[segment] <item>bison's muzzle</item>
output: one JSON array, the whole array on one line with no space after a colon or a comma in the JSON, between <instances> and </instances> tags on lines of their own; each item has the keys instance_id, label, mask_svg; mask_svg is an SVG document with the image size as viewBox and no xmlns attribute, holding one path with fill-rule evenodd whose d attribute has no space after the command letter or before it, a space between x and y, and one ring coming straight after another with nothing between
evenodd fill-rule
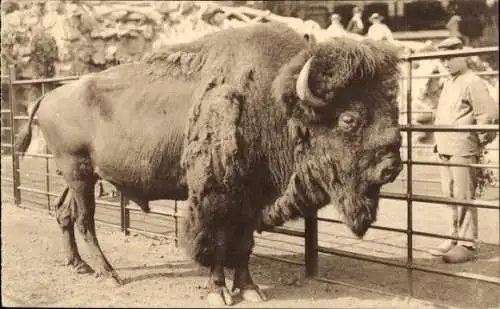
<instances>
[{"instance_id":1,"label":"bison's muzzle","mask_svg":"<svg viewBox=\"0 0 500 309\"><path fill-rule=\"evenodd\" d=\"M354 234L360 238L362 238L365 234L371 225L376 219L379 201L380 185L370 185L367 189L364 194L363 205L358 208L358 214L353 217L352 220L347 220L346 223Z\"/></svg>"},{"instance_id":2,"label":"bison's muzzle","mask_svg":"<svg viewBox=\"0 0 500 309\"><path fill-rule=\"evenodd\" d=\"M380 188L383 185L394 181L403 169L402 161L398 151L398 153L387 154L377 166L372 171L369 183L366 187L360 186L357 191L360 196L360 198L354 201L352 206L344 208L350 210L345 213L346 219L346 223L355 235L361 238L363 237L371 225L376 220L379 201Z\"/></svg>"}]
</instances>

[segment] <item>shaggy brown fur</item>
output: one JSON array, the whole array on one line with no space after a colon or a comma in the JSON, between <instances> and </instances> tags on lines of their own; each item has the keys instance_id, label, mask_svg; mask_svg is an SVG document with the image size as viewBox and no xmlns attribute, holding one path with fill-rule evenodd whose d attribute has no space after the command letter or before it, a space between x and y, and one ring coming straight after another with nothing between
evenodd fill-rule
<instances>
[{"instance_id":1,"label":"shaggy brown fur","mask_svg":"<svg viewBox=\"0 0 500 309\"><path fill-rule=\"evenodd\" d=\"M225 244L233 243L239 226L257 226L260 215L265 225L278 225L290 219L309 214L331 202L341 207L356 233L361 236L376 217L379 186L370 184L363 174L376 162L370 161L378 147L392 147L389 152L398 152L399 138L397 131L397 107L396 102L398 71L396 54L373 43L361 43L345 40L339 40L331 43L310 47L304 42L289 56L281 55L277 58L258 57L259 66L242 72L235 65L232 71L217 70L196 99L190 116L183 158L188 183L190 207L186 227L187 246L195 259L205 266L212 265L216 258L213 235L220 229L226 231ZM300 42L300 37L290 31L272 39L262 39L283 30L267 29L262 25L251 30L262 35L246 38L243 30L223 36L235 44L243 44L249 55L254 55L256 51L277 50L274 46ZM312 92L330 103L326 108L315 109L297 99L295 92L296 78L303 65L311 56L315 56L310 82ZM360 116L360 130L352 134L338 131L336 121L340 114L348 110L352 110ZM225 267L237 265L231 245L226 245ZM246 63L246 56L239 54L237 63ZM277 61L283 61L278 74L274 73ZM292 46L281 50L292 51ZM373 130L362 130L370 126Z\"/></svg>"},{"instance_id":2,"label":"shaggy brown fur","mask_svg":"<svg viewBox=\"0 0 500 309\"><path fill-rule=\"evenodd\" d=\"M253 245L253 231L261 225L278 225L289 219L309 214L329 203L339 207L352 231L361 237L376 218L379 187L397 177L401 167L399 131L397 121L397 56L375 43L362 43L341 39L318 45L310 44L293 30L281 24L269 23L218 32L191 43L172 46L163 52L148 56L142 63L124 65L91 75L54 91L41 104L38 112L42 130L69 186L71 207L63 207L61 222L68 220L67 229L75 222L98 259L98 273L116 275L100 251L93 228L94 205L92 186L98 176L111 182L125 195L147 210L147 201L155 199L187 199L189 207L185 225L185 245L196 262L212 268L213 281L217 287L225 287L223 267L235 268L234 286L243 289L256 289L248 270L248 261ZM299 99L296 93L297 78L306 61L313 56L308 83L311 92L328 104L317 109ZM54 120L54 113L62 116ZM69 255L75 257L76 248Z\"/></svg>"}]
</instances>

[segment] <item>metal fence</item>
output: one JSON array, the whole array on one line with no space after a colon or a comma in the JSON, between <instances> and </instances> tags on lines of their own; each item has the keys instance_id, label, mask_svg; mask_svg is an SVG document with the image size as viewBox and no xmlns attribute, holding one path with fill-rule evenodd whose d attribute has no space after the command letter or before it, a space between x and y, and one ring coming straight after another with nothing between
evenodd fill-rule
<instances>
[{"instance_id":1,"label":"metal fence","mask_svg":"<svg viewBox=\"0 0 500 309\"><path fill-rule=\"evenodd\" d=\"M402 130L406 135L406 145L402 150L406 152L406 164L405 193L382 192L381 199L406 201L406 228L397 228L374 225L371 229L400 233L406 235L406 259L403 264L365 255L319 245L318 236L318 222L325 222L335 224L342 224L342 220L323 217L316 215L304 219L304 229L295 229L284 227L278 227L268 232L302 238L304 242L304 261L300 262L272 257L276 259L305 265L306 275L321 281L351 285L351 284L318 276L319 253L347 257L406 269L409 295L413 296L413 274L414 270L477 280L500 285L500 269L497 277L455 273L450 271L417 265L413 262L413 236L419 236L465 240L469 239L415 230L413 226L413 202L455 205L463 205L497 211L500 223L500 212L499 201L484 201L476 200L466 201L421 194L415 194L412 185L416 179L413 176L413 167L417 165L426 166L471 166L483 168L499 169L499 164L476 164L462 165L419 160L414 160L412 156L413 147L412 132L427 132L446 131L453 132L476 131L492 131L499 132L499 125L444 126L430 125L418 125L412 123L412 84L410 81L406 94L406 124L402 124ZM5 130L9 132L9 142L2 141L1 147L11 151L7 161L2 154L2 200L8 200L8 193L4 192L7 186L11 189L14 205L32 208L34 203L27 200L27 194L42 196L42 201L37 208L53 214L53 199L59 195L57 188L63 186L61 177L54 172L52 154L24 154L26 162L30 158L44 162L37 167L42 167L43 172L36 172L28 163L24 171L20 163L20 153L15 153L13 148L17 122L21 120L27 120L27 116L18 116L16 110L15 88L21 85L39 85L44 95L46 84L61 84L78 79L78 76L35 80L15 80L13 66L7 76L9 92L8 108L2 108L2 137ZM98 209L108 209L108 213L104 215L96 213L96 221L119 228L126 234L133 232L172 239L177 243L179 238L178 227L182 201L163 201L159 204L151 206L151 213L148 217L170 217L173 226L169 227L152 228L153 223L146 222L142 227L133 225L140 221L132 219L141 213L140 208L131 204L121 196L118 200L97 199ZM402 58L408 67L408 76L402 77L410 80L414 79L411 68L413 61L438 58L445 56L470 56L491 53L498 53L498 46L462 51L433 52L409 55ZM12 169L12 177L6 176L9 165ZM29 179L36 176L38 187ZM482 74L499 75L497 71ZM498 141L494 148L499 151ZM442 76L438 74L431 76Z\"/></svg>"}]
</instances>

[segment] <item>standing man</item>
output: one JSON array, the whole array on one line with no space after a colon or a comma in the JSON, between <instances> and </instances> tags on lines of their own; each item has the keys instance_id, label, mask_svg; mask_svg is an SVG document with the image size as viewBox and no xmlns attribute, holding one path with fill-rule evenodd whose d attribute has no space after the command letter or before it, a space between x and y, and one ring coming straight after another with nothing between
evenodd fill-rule
<instances>
[{"instance_id":1,"label":"standing man","mask_svg":"<svg viewBox=\"0 0 500 309\"><path fill-rule=\"evenodd\" d=\"M373 24L368 29L367 37L376 41L389 41L393 42L394 41L392 32L387 25L382 22L384 18L380 14L376 13L374 13L369 17L369 21Z\"/></svg>"},{"instance_id":2,"label":"standing man","mask_svg":"<svg viewBox=\"0 0 500 309\"><path fill-rule=\"evenodd\" d=\"M341 23L341 16L338 14L332 14L330 18L331 22L331 24L326 30L329 36L332 37L341 37L345 34L345 30L342 24Z\"/></svg>"},{"instance_id":3,"label":"standing man","mask_svg":"<svg viewBox=\"0 0 500 309\"><path fill-rule=\"evenodd\" d=\"M442 59L444 65L451 75L445 82L437 105L435 124L446 125L475 125L494 124L498 118L498 107L490 95L484 81L468 68L466 57L447 57ZM451 213L450 232L452 236L472 239L472 241L466 241L446 240L434 249L428 250L431 254L442 257L446 263L461 263L472 260L476 256L478 247L478 213L477 208L458 205L450 206ZM481 149L496 137L496 132L435 132L436 145L435 150L441 163L472 164L477 163ZM472 167L440 166L442 190L445 196L464 201L474 199L477 176L477 169ZM440 50L457 50L463 48L463 42L455 36L444 40L436 46Z\"/></svg>"}]
</instances>

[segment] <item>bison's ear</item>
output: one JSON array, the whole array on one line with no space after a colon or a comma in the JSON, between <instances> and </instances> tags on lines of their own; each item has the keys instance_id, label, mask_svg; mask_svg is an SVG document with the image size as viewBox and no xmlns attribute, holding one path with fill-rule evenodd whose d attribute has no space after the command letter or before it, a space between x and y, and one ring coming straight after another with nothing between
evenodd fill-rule
<instances>
[{"instance_id":1,"label":"bison's ear","mask_svg":"<svg viewBox=\"0 0 500 309\"><path fill-rule=\"evenodd\" d=\"M300 152L308 146L310 146L310 138L311 138L310 134L309 129L302 124L298 121L292 118L288 120L287 124L289 137L293 144L295 148L295 152L299 151Z\"/></svg>"}]
</instances>

